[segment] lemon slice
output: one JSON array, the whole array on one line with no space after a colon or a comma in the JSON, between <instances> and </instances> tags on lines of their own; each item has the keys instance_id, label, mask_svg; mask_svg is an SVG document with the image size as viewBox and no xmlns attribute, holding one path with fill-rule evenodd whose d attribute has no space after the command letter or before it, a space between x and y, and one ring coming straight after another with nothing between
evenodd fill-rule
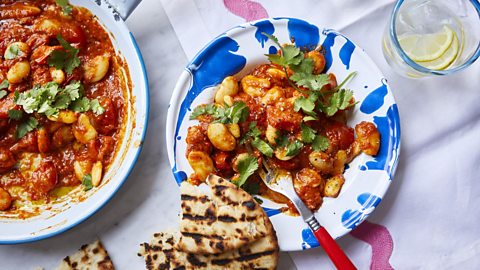
<instances>
[{"instance_id":1,"label":"lemon slice","mask_svg":"<svg viewBox=\"0 0 480 270\"><path fill-rule=\"evenodd\" d=\"M420 61L417 63L427 68L434 70L441 70L445 69L453 63L457 57L459 53L459 43L458 39L456 35L454 35L454 38L452 44L442 56L436 59L431 61L421 62Z\"/></svg>"},{"instance_id":2,"label":"lemon slice","mask_svg":"<svg viewBox=\"0 0 480 270\"><path fill-rule=\"evenodd\" d=\"M433 34L417 35L419 34L407 35L399 38L399 42L402 48L409 57L414 61L431 61L441 57L449 48L452 44L455 35L452 29L448 26L444 26L441 32Z\"/></svg>"}]
</instances>

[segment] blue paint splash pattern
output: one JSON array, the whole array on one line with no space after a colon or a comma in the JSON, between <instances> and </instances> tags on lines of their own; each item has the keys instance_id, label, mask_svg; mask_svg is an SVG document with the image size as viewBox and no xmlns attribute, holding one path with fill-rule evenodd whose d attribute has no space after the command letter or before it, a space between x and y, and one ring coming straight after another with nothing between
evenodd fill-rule
<instances>
[{"instance_id":1,"label":"blue paint splash pattern","mask_svg":"<svg viewBox=\"0 0 480 270\"><path fill-rule=\"evenodd\" d=\"M281 212L282 214L281 209L276 209L264 207L262 207L265 212L269 218L270 217L280 214Z\"/></svg>"},{"instance_id":2,"label":"blue paint splash pattern","mask_svg":"<svg viewBox=\"0 0 480 270\"><path fill-rule=\"evenodd\" d=\"M385 80L382 80L382 86L381 86L369 93L362 103L360 107L360 111L366 114L372 114L383 106L385 101L384 100L388 92L387 86Z\"/></svg>"},{"instance_id":3,"label":"blue paint splash pattern","mask_svg":"<svg viewBox=\"0 0 480 270\"><path fill-rule=\"evenodd\" d=\"M266 20L262 21L260 21L252 25L257 28L257 29L255 33L255 37L262 47L263 49L265 43L268 39L268 37L262 34L263 32L267 34L272 35L273 34L275 30L273 25L270 21Z\"/></svg>"},{"instance_id":4,"label":"blue paint splash pattern","mask_svg":"<svg viewBox=\"0 0 480 270\"><path fill-rule=\"evenodd\" d=\"M330 68L333 63L333 61L331 49L334 45L335 43L335 38L337 37L337 33L333 31L329 30L326 30L322 33L326 36L322 44L322 49L324 50L325 54L325 61L326 61L325 65L324 72L327 72Z\"/></svg>"},{"instance_id":5,"label":"blue paint splash pattern","mask_svg":"<svg viewBox=\"0 0 480 270\"><path fill-rule=\"evenodd\" d=\"M339 52L339 56L342 62L346 67L347 70L349 70L350 66L351 57L356 47L350 40L346 39L346 42L342 47Z\"/></svg>"},{"instance_id":6,"label":"blue paint splash pattern","mask_svg":"<svg viewBox=\"0 0 480 270\"><path fill-rule=\"evenodd\" d=\"M289 32L289 36L292 41L293 39L296 46L302 48L309 50L313 50L318 46L320 37L318 27L302 20L294 19L289 19L287 27Z\"/></svg>"},{"instance_id":7,"label":"blue paint splash pattern","mask_svg":"<svg viewBox=\"0 0 480 270\"><path fill-rule=\"evenodd\" d=\"M381 201L381 198L377 196L370 193L362 193L357 197L357 201L362 207L358 210L354 210L350 209L344 212L341 218L342 224L345 228L350 229L350 230L356 227L367 218L370 213L375 209Z\"/></svg>"},{"instance_id":8,"label":"blue paint splash pattern","mask_svg":"<svg viewBox=\"0 0 480 270\"><path fill-rule=\"evenodd\" d=\"M234 54L239 48L238 42L224 35L217 38L211 43L193 60L188 69L192 77L192 85L181 104L175 130L175 138L179 136L179 131L186 115L189 110L192 103L202 91L209 87L219 84L226 76L232 75L237 73L246 65L246 57ZM185 172L177 172L176 164L172 169L178 184L187 178ZM176 150L177 142L175 139L174 146L174 160L176 160Z\"/></svg>"},{"instance_id":9,"label":"blue paint splash pattern","mask_svg":"<svg viewBox=\"0 0 480 270\"><path fill-rule=\"evenodd\" d=\"M401 136L399 115L397 105L393 104L388 110L386 116L382 117L374 116L373 122L376 124L377 128L381 135L381 139L380 148L378 154L375 156L373 161L367 161L365 165L360 167L361 171L370 170L385 170L389 175L389 179L392 180L394 171L395 171L398 160L398 152L394 154L394 151L399 151L400 145L400 136Z\"/></svg>"},{"instance_id":10,"label":"blue paint splash pattern","mask_svg":"<svg viewBox=\"0 0 480 270\"><path fill-rule=\"evenodd\" d=\"M312 231L308 228L302 230L302 239L303 241L301 245L302 245L302 249L304 250L316 247L320 246L319 245L318 241L315 237Z\"/></svg>"}]
</instances>

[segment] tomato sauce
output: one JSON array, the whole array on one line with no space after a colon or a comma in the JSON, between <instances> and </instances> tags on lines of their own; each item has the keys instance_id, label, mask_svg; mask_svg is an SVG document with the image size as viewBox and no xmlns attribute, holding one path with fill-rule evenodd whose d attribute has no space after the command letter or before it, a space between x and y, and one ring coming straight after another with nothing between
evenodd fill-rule
<instances>
[{"instance_id":1,"label":"tomato sauce","mask_svg":"<svg viewBox=\"0 0 480 270\"><path fill-rule=\"evenodd\" d=\"M57 198L56 189L63 187L78 187L87 178L94 175L93 168L101 168L101 176L113 160L123 138L123 129L126 111L128 68L113 46L109 35L94 15L85 8L74 7L69 15L53 0L23 1L13 1L5 0L0 3L0 83L7 80L10 84L5 90L7 95L0 99L0 187L12 197L10 205L0 205L0 211L11 213L21 211L21 206L31 201L51 202ZM37 85L42 86L53 81L63 88L76 80L81 83L83 96L90 100L97 100L103 110L102 113L95 113L91 110L81 112L73 111L69 108L61 111L65 116L60 115L52 118L38 112L28 113L24 111L22 119L10 119L9 110L23 110L15 101L15 93L24 93ZM53 66L49 62L52 52L65 49L59 43L58 35L78 50L79 64L71 73ZM29 72L18 82L9 77L13 67L20 62L26 62L30 67ZM18 128L28 117L32 117L38 121L38 125L22 137L17 139ZM14 42L26 44L14 58L4 56ZM96 179L92 179L93 186L98 185ZM61 79L56 79L59 72Z\"/></svg>"}]
</instances>

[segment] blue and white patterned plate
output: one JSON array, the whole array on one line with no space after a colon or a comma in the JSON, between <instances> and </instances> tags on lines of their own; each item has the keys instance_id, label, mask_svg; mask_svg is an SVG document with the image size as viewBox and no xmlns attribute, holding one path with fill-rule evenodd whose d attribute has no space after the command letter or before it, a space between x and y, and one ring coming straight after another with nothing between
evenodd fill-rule
<instances>
[{"instance_id":1,"label":"blue and white patterned plate","mask_svg":"<svg viewBox=\"0 0 480 270\"><path fill-rule=\"evenodd\" d=\"M333 30L319 28L302 20L287 18L274 18L241 25L228 31L216 38L203 49L186 68L177 82L170 104L168 112L166 136L169 159L177 183L183 182L192 171L185 156L186 148L185 140L188 127L197 124L189 119L190 111L198 105L213 102L215 88L226 76L233 75L240 77L250 72L256 65L269 62L264 54L276 51L273 43L260 33L274 34L284 44L293 39L298 47L314 47L321 44L325 50L328 72L333 72L340 81L353 71L358 71L357 75L347 86L354 91L354 96L359 103L348 118L348 125L353 126L362 121L370 121L376 124L381 134L381 147L377 156L373 157L362 154L350 163L345 173L346 181L338 198L327 198L315 216L334 238L341 237L360 224L378 205L390 184L397 164L400 147L400 123L397 105L383 75L365 52L344 36ZM262 206L270 217L278 236L281 251L305 250L319 245L301 217L294 217L283 214L278 210L282 206L265 199Z\"/></svg>"}]
</instances>

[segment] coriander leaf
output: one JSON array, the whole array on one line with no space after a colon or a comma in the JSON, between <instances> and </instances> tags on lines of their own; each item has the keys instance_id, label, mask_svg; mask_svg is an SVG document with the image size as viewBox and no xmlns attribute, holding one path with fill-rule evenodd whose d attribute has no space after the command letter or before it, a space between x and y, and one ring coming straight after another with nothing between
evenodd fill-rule
<instances>
[{"instance_id":1,"label":"coriander leaf","mask_svg":"<svg viewBox=\"0 0 480 270\"><path fill-rule=\"evenodd\" d=\"M328 138L320 135L317 135L314 140L312 144L312 147L314 151L324 151L328 149L330 144Z\"/></svg>"},{"instance_id":2,"label":"coriander leaf","mask_svg":"<svg viewBox=\"0 0 480 270\"><path fill-rule=\"evenodd\" d=\"M87 175L84 175L82 180L82 184L84 187L84 191L87 191L93 188L92 179L91 175L89 174L85 174Z\"/></svg>"},{"instance_id":3,"label":"coriander leaf","mask_svg":"<svg viewBox=\"0 0 480 270\"><path fill-rule=\"evenodd\" d=\"M254 139L260 136L261 136L261 131L258 129L256 120L252 122L250 122L249 126L249 130L245 135L240 141L239 143L241 144L245 144L250 138L254 138Z\"/></svg>"},{"instance_id":4,"label":"coriander leaf","mask_svg":"<svg viewBox=\"0 0 480 270\"><path fill-rule=\"evenodd\" d=\"M317 120L319 119L313 116L307 115L309 116L305 116L303 119L304 122L313 121Z\"/></svg>"},{"instance_id":5,"label":"coriander leaf","mask_svg":"<svg viewBox=\"0 0 480 270\"><path fill-rule=\"evenodd\" d=\"M287 45L283 46L281 45L276 37L262 32L262 34L266 36L276 44L280 49L282 53L281 55L275 54L268 54L266 55L271 62L282 66L294 65L298 65L304 58L304 56L300 49L293 45Z\"/></svg>"},{"instance_id":6,"label":"coriander leaf","mask_svg":"<svg viewBox=\"0 0 480 270\"><path fill-rule=\"evenodd\" d=\"M312 74L314 69L314 63L312 59L310 58L305 58L297 65L291 65L290 67L295 73Z\"/></svg>"},{"instance_id":7,"label":"coriander leaf","mask_svg":"<svg viewBox=\"0 0 480 270\"><path fill-rule=\"evenodd\" d=\"M73 81L63 89L56 82L50 82L42 86L38 85L35 86L31 89L22 93L16 92L14 100L16 104L21 106L26 113L33 113L35 112L49 116L58 114L60 110L68 109L71 104L77 111L83 112L91 109L90 102L87 98L80 99L83 87L78 81ZM96 112L101 112L100 108L95 106Z\"/></svg>"},{"instance_id":8,"label":"coriander leaf","mask_svg":"<svg viewBox=\"0 0 480 270\"><path fill-rule=\"evenodd\" d=\"M294 156L298 154L301 150L303 147L303 143L298 140L295 140L295 141L289 144L286 149L286 156Z\"/></svg>"},{"instance_id":9,"label":"coriander leaf","mask_svg":"<svg viewBox=\"0 0 480 270\"><path fill-rule=\"evenodd\" d=\"M256 138L250 143L263 154L268 157L272 157L273 155L273 148L267 143L263 140L258 138Z\"/></svg>"},{"instance_id":10,"label":"coriander leaf","mask_svg":"<svg viewBox=\"0 0 480 270\"><path fill-rule=\"evenodd\" d=\"M0 90L0 99L4 97L8 94L8 92L4 90Z\"/></svg>"},{"instance_id":11,"label":"coriander leaf","mask_svg":"<svg viewBox=\"0 0 480 270\"><path fill-rule=\"evenodd\" d=\"M100 115L104 113L105 111L105 110L101 105L98 100L99 99L93 99L92 101L91 99L90 105L92 112L96 114L96 115Z\"/></svg>"},{"instance_id":12,"label":"coriander leaf","mask_svg":"<svg viewBox=\"0 0 480 270\"><path fill-rule=\"evenodd\" d=\"M298 65L304 59L304 55L300 50L300 49L293 45L286 45L282 47L282 51L283 55L282 55L285 59L287 65Z\"/></svg>"},{"instance_id":13,"label":"coriander leaf","mask_svg":"<svg viewBox=\"0 0 480 270\"><path fill-rule=\"evenodd\" d=\"M17 120L17 121L22 119L23 115L23 111L19 110L12 109L8 111L8 115L10 120Z\"/></svg>"},{"instance_id":14,"label":"coriander leaf","mask_svg":"<svg viewBox=\"0 0 480 270\"><path fill-rule=\"evenodd\" d=\"M82 92L83 92L83 85L78 81L72 81L69 85L65 86L64 92L69 95L69 96L71 100L75 100L80 97Z\"/></svg>"},{"instance_id":15,"label":"coriander leaf","mask_svg":"<svg viewBox=\"0 0 480 270\"><path fill-rule=\"evenodd\" d=\"M342 89L332 95L332 98L337 99L336 102L337 105L338 103L338 109L343 110L347 108L351 105L352 105L351 101L353 97L353 91L344 89Z\"/></svg>"},{"instance_id":16,"label":"coriander leaf","mask_svg":"<svg viewBox=\"0 0 480 270\"><path fill-rule=\"evenodd\" d=\"M319 91L321 90L323 86L327 85L329 83L328 74L320 74L316 75L310 73L296 72L289 78L293 81L298 85L309 89L315 91Z\"/></svg>"},{"instance_id":17,"label":"coriander leaf","mask_svg":"<svg viewBox=\"0 0 480 270\"><path fill-rule=\"evenodd\" d=\"M287 45L283 47L281 47L282 55L274 54L265 54L272 63L277 64L281 66L298 65L302 60L304 56L303 55L299 48L298 48L293 45Z\"/></svg>"},{"instance_id":18,"label":"coriander leaf","mask_svg":"<svg viewBox=\"0 0 480 270\"><path fill-rule=\"evenodd\" d=\"M315 101L312 101L312 99L303 97L304 96L301 96L295 100L294 105L294 111L298 112L301 108L304 112L313 112L313 111L315 108Z\"/></svg>"},{"instance_id":19,"label":"coriander leaf","mask_svg":"<svg viewBox=\"0 0 480 270\"><path fill-rule=\"evenodd\" d=\"M57 39L62 46L64 50L54 50L49 56L47 61L49 65L54 67L57 69L64 69L70 76L76 67L80 66L80 60L78 57L79 49L72 46L58 33Z\"/></svg>"},{"instance_id":20,"label":"coriander leaf","mask_svg":"<svg viewBox=\"0 0 480 270\"><path fill-rule=\"evenodd\" d=\"M5 79L0 85L0 89L8 89L9 85L9 84L8 80Z\"/></svg>"},{"instance_id":21,"label":"coriander leaf","mask_svg":"<svg viewBox=\"0 0 480 270\"><path fill-rule=\"evenodd\" d=\"M14 44L10 46L9 46L5 52L5 56L4 54L5 59L10 60L17 58L19 56L23 55L23 53L19 48L18 44Z\"/></svg>"},{"instance_id":22,"label":"coriander leaf","mask_svg":"<svg viewBox=\"0 0 480 270\"><path fill-rule=\"evenodd\" d=\"M353 105L351 101L353 97L353 92L350 90L342 89L337 92L334 93L329 99L329 105L322 104L318 104L321 111L325 113L329 117L334 115L338 110L344 110L350 106Z\"/></svg>"},{"instance_id":23,"label":"coriander leaf","mask_svg":"<svg viewBox=\"0 0 480 270\"><path fill-rule=\"evenodd\" d=\"M243 186L250 176L253 175L258 168L259 167L257 158L253 156L249 155L244 158L238 161L238 170L240 174L239 178L235 181L234 180L234 184L235 184L239 187Z\"/></svg>"},{"instance_id":24,"label":"coriander leaf","mask_svg":"<svg viewBox=\"0 0 480 270\"><path fill-rule=\"evenodd\" d=\"M302 123L301 125L301 129L302 141L305 143L311 143L314 141L316 132L314 129Z\"/></svg>"},{"instance_id":25,"label":"coriander leaf","mask_svg":"<svg viewBox=\"0 0 480 270\"><path fill-rule=\"evenodd\" d=\"M62 8L62 12L67 15L71 14L73 7L70 5L68 0L56 0L57 5L58 5Z\"/></svg>"},{"instance_id":26,"label":"coriander leaf","mask_svg":"<svg viewBox=\"0 0 480 270\"><path fill-rule=\"evenodd\" d=\"M249 113L249 109L244 102L235 102L233 106L224 108L222 107L218 107L212 104L206 105L201 105L194 109L190 116L190 120L197 119L201 115L210 115L214 118L215 122L226 124L234 124L246 121L248 117Z\"/></svg>"},{"instance_id":27,"label":"coriander leaf","mask_svg":"<svg viewBox=\"0 0 480 270\"><path fill-rule=\"evenodd\" d=\"M70 107L73 111L78 112L85 112L89 110L90 110L90 102L88 98L84 97L83 98L75 100L71 105Z\"/></svg>"},{"instance_id":28,"label":"coriander leaf","mask_svg":"<svg viewBox=\"0 0 480 270\"><path fill-rule=\"evenodd\" d=\"M281 134L278 130L277 132L277 136L275 140L277 146L280 147L286 147L289 143L289 141L288 136Z\"/></svg>"},{"instance_id":29,"label":"coriander leaf","mask_svg":"<svg viewBox=\"0 0 480 270\"><path fill-rule=\"evenodd\" d=\"M38 127L38 121L33 117L29 117L29 118L27 121L23 122L19 125L18 126L15 134L15 138L18 139L22 138L24 136L31 131Z\"/></svg>"},{"instance_id":30,"label":"coriander leaf","mask_svg":"<svg viewBox=\"0 0 480 270\"><path fill-rule=\"evenodd\" d=\"M228 123L236 124L241 122L245 122L249 115L249 107L243 102L235 102L232 107L229 107L226 111L227 120L228 119L229 119Z\"/></svg>"},{"instance_id":31,"label":"coriander leaf","mask_svg":"<svg viewBox=\"0 0 480 270\"><path fill-rule=\"evenodd\" d=\"M198 118L199 116L207 114L209 115L213 115L216 111L216 106L212 104L207 104L209 105L202 105L198 106L194 109L190 115L190 120L194 120Z\"/></svg>"},{"instance_id":32,"label":"coriander leaf","mask_svg":"<svg viewBox=\"0 0 480 270\"><path fill-rule=\"evenodd\" d=\"M55 101L51 106L56 109L54 113L52 114L56 114L57 113L57 109L60 110L67 109L70 104L72 100L68 94L64 92L61 92L56 96Z\"/></svg>"}]
</instances>

